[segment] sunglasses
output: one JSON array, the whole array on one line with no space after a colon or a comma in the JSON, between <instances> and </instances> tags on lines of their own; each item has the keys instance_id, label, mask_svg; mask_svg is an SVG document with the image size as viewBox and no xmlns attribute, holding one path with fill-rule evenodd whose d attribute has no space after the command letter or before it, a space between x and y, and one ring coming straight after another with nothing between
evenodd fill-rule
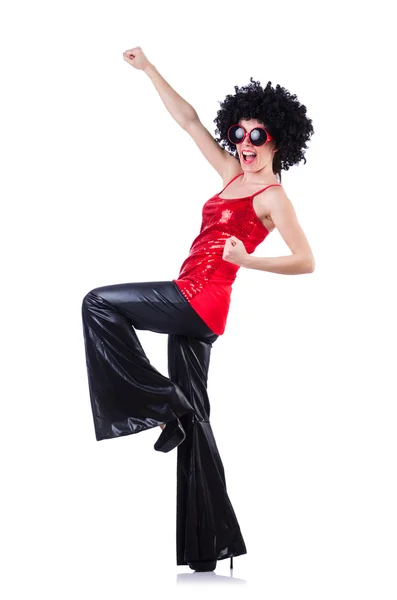
<instances>
[{"instance_id":1,"label":"sunglasses","mask_svg":"<svg viewBox=\"0 0 397 600\"><path fill-rule=\"evenodd\" d=\"M255 127L249 132L249 136L251 143L255 146L261 146L274 139L263 127ZM242 143L245 139L248 133L244 127L238 124L234 124L229 128L228 133L228 138L230 142L236 145Z\"/></svg>"}]
</instances>

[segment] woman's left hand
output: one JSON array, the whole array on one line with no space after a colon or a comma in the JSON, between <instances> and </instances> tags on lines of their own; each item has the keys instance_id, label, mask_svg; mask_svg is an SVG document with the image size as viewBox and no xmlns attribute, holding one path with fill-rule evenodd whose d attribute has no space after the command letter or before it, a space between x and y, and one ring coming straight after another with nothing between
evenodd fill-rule
<instances>
[{"instance_id":1,"label":"woman's left hand","mask_svg":"<svg viewBox=\"0 0 397 600\"><path fill-rule=\"evenodd\" d=\"M224 248L222 257L224 260L237 265L242 266L246 259L249 255L246 250L243 242L236 237L232 236L226 240Z\"/></svg>"}]
</instances>

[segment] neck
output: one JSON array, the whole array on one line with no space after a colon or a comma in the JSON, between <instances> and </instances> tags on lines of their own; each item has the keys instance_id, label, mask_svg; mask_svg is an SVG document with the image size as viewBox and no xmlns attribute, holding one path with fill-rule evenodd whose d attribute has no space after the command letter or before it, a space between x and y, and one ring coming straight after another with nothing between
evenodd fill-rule
<instances>
[{"instance_id":1,"label":"neck","mask_svg":"<svg viewBox=\"0 0 397 600\"><path fill-rule=\"evenodd\" d=\"M271 165L265 165L264 167L258 170L251 172L245 171L240 180L241 184L257 184L278 183L276 176L273 171Z\"/></svg>"}]
</instances>

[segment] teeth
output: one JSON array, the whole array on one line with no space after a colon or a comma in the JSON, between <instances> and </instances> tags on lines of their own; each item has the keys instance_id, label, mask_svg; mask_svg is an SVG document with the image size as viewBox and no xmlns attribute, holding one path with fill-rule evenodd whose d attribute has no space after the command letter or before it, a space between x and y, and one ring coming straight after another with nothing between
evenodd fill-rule
<instances>
[{"instance_id":1,"label":"teeth","mask_svg":"<svg viewBox=\"0 0 397 600\"><path fill-rule=\"evenodd\" d=\"M256 156L256 154L251 152L244 152L242 153L246 156Z\"/></svg>"}]
</instances>

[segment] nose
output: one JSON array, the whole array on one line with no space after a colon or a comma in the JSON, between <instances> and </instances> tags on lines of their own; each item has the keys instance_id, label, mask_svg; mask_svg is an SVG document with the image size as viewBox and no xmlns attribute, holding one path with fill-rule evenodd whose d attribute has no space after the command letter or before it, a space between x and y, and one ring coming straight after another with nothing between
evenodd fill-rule
<instances>
[{"instance_id":1,"label":"nose","mask_svg":"<svg viewBox=\"0 0 397 600\"><path fill-rule=\"evenodd\" d=\"M253 145L250 138L250 132L246 131L244 131L244 136L241 142L241 145L245 148L253 148Z\"/></svg>"}]
</instances>

